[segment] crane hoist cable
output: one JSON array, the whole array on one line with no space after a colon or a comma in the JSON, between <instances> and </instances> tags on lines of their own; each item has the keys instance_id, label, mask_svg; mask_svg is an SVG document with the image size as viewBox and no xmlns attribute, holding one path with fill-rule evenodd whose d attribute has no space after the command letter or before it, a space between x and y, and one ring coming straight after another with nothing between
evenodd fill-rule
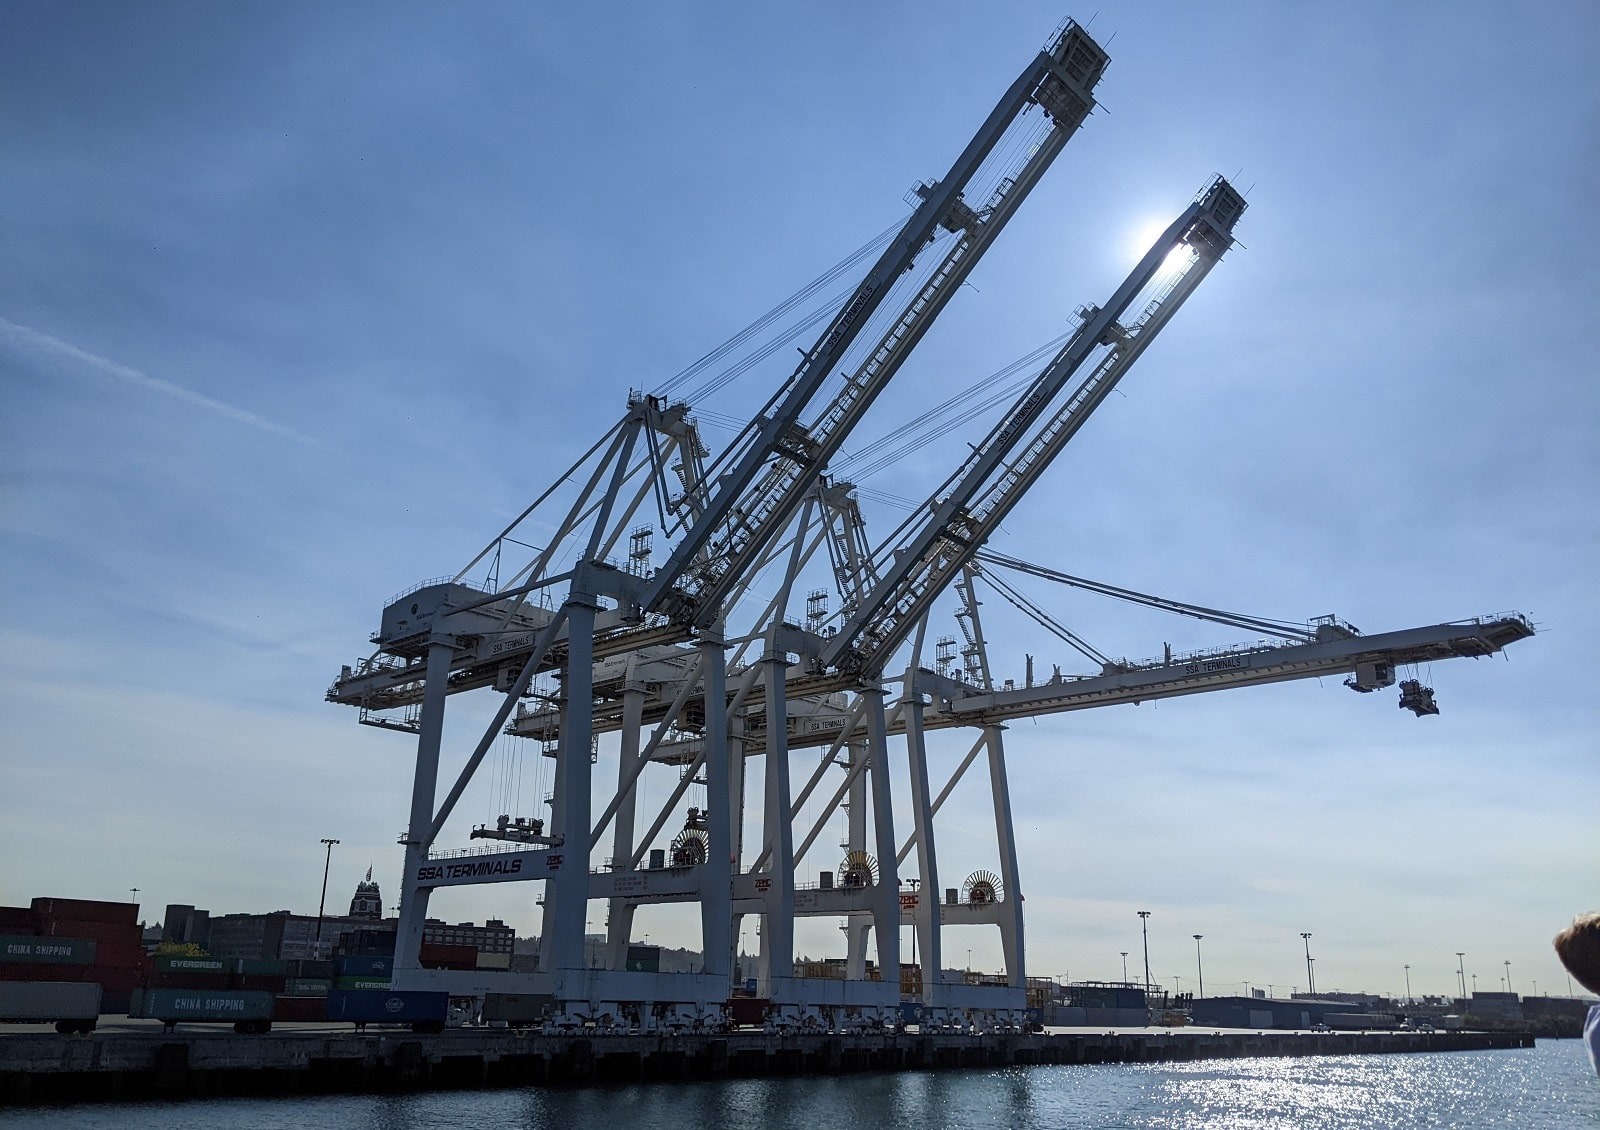
<instances>
[{"instance_id":1,"label":"crane hoist cable","mask_svg":"<svg viewBox=\"0 0 1600 1130\"><path fill-rule=\"evenodd\" d=\"M857 494L864 498L896 508L908 511L915 509L920 503L912 499L867 487L857 485L855 489Z\"/></svg>"},{"instance_id":2,"label":"crane hoist cable","mask_svg":"<svg viewBox=\"0 0 1600 1130\"><path fill-rule=\"evenodd\" d=\"M1225 625L1255 631L1300 643L1314 642L1318 636L1315 631L1302 624L1248 616L1150 595L1075 576L988 549L980 549L975 556L984 564L1002 567L1140 605Z\"/></svg>"},{"instance_id":3,"label":"crane hoist cable","mask_svg":"<svg viewBox=\"0 0 1600 1130\"><path fill-rule=\"evenodd\" d=\"M790 328L779 338L759 346L754 355L738 362L725 374L713 379L695 392L700 397L709 396L787 343L794 341L806 330L837 314L848 294L830 299L798 325ZM794 378L792 374L790 380L779 386L725 447L712 460L704 470L702 484L705 489L717 482L725 469L739 459L748 441L755 437L764 421L784 398ZM869 350L868 342L876 341L888 324L897 318L893 303L887 303L888 309L877 310L866 319L860 332L862 340L852 349ZM936 269L936 263L924 263L920 271L908 274L892 283L890 288L896 292L914 291L920 288L924 273ZM941 229L930 240L928 246L937 252L956 238L955 233ZM855 369L852 353L841 358L843 371Z\"/></svg>"},{"instance_id":4,"label":"crane hoist cable","mask_svg":"<svg viewBox=\"0 0 1600 1130\"><path fill-rule=\"evenodd\" d=\"M906 221L903 216L838 263L752 322L730 338L664 382L656 391L657 395L668 397L685 382L723 359L837 279L871 253L887 243Z\"/></svg>"},{"instance_id":5,"label":"crane hoist cable","mask_svg":"<svg viewBox=\"0 0 1600 1130\"><path fill-rule=\"evenodd\" d=\"M814 310L702 384L697 386L682 398L690 404L702 403L780 349L796 340L825 319L835 314L850 294L851 290L842 290L831 295Z\"/></svg>"},{"instance_id":6,"label":"crane hoist cable","mask_svg":"<svg viewBox=\"0 0 1600 1130\"><path fill-rule=\"evenodd\" d=\"M984 379L969 385L956 394L878 439L859 456L848 457L837 466L837 473L854 481L860 481L897 462L945 436L944 421L963 407L969 419L1012 401L1018 392L1037 375L1035 366L1055 354L1070 336L1063 334ZM1014 380L1009 379L1024 371L1026 376ZM981 396L982 400L974 405L968 403Z\"/></svg>"},{"instance_id":7,"label":"crane hoist cable","mask_svg":"<svg viewBox=\"0 0 1600 1130\"><path fill-rule=\"evenodd\" d=\"M997 592L1017 609L1037 622L1092 662L1099 664L1103 671L1116 666L1111 659L1062 624L1052 615L1010 583L990 572L983 571L975 574L981 577Z\"/></svg>"}]
</instances>

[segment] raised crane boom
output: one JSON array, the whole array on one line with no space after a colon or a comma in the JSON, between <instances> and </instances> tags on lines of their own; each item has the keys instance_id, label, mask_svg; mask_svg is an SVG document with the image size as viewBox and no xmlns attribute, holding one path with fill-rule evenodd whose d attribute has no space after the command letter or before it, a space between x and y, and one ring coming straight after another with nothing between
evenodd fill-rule
<instances>
[{"instance_id":1,"label":"raised crane boom","mask_svg":"<svg viewBox=\"0 0 1600 1130\"><path fill-rule=\"evenodd\" d=\"M942 180L919 187L920 205L781 388L745 430L743 444L712 475L702 509L657 574L640 594L637 612L665 612L677 621L706 626L722 616L725 596L789 522L808 489L1094 105L1092 94L1109 57L1077 24L1069 22L1011 86ZM827 378L837 370L854 341L941 226L954 235L942 260L913 294L867 358L808 426L802 422ZM1008 131L1035 104L1049 117L1050 128L1015 171L1001 176L977 208L963 197L968 188L983 188L978 176Z\"/></svg>"},{"instance_id":2,"label":"raised crane boom","mask_svg":"<svg viewBox=\"0 0 1600 1130\"><path fill-rule=\"evenodd\" d=\"M880 581L819 655L820 668L877 672L957 571L970 561L991 534L1232 243L1232 229L1246 206L1241 194L1219 176L1161 236L1103 308L1088 308L1078 330L995 428L933 496L884 543ZM1045 416L1050 405L1095 352L1107 346L1103 357L1052 417ZM1183 261L1131 324L1119 321L1135 300L1173 269L1174 256Z\"/></svg>"}]
</instances>

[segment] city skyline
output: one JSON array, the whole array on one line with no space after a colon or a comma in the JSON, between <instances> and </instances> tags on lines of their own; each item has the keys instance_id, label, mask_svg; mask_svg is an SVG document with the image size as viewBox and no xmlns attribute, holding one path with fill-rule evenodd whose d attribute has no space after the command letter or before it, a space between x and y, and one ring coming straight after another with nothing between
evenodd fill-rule
<instances>
[{"instance_id":1,"label":"city skyline","mask_svg":"<svg viewBox=\"0 0 1600 1130\"><path fill-rule=\"evenodd\" d=\"M1219 985L1223 991L1210 991L1205 996L1233 995L1226 990L1239 989L1238 995L1248 995L1251 989L1272 990L1271 995L1285 997L1308 989L1304 982L1249 979L1230 981L1225 978L1212 977L1211 982L1215 990ZM1369 993L1398 1000L1432 997L1459 999L1460 995L1454 988L1456 969L1452 966L1448 971L1451 988L1445 991L1419 988L1414 992L1392 990L1387 987L1353 987L1326 985L1318 986L1318 993ZM1500 989L1483 989L1475 991L1514 991L1519 996L1536 996L1590 998L1594 995L1586 992L1581 986L1571 985L1571 993L1562 990L1568 986L1571 976L1561 969L1558 980L1548 981L1543 991L1537 990L1537 980L1531 980L1525 991L1516 987L1514 979L1511 989L1507 990L1503 974L1495 974L1499 979ZM1051 977L1064 980L1143 984L1139 977L1103 976L1096 972L1076 977L1070 969L1056 973L1040 970L1031 971L1030 976ZM1184 991L1183 982L1194 985L1198 978L1188 973L1162 973L1152 964L1152 987L1176 993ZM289 907L279 907L270 912L259 908L228 910L214 910L208 907L196 907L211 913L214 918L230 914L255 914L285 911L306 918L316 917L314 913ZM161 916L150 913L155 909L141 906L141 920L148 926L160 925ZM1413 964L1408 967L1416 971L1419 981L1436 973L1420 964ZM672 948L696 951L695 945L683 945L678 941L661 941L656 943ZM384 920L393 921L399 907L391 905L384 908ZM604 932L591 921L590 937L604 937ZM1402 962L1397 975L1404 982L1408 966ZM828 954L797 954L806 959L820 959ZM1466 969L1466 976L1471 979L1478 975L1476 967ZM1507 963L1503 959L1488 962L1491 968L1502 966ZM740 948L740 955L753 956L756 950ZM647 933L636 940L643 944L651 944ZM903 956L909 962L910 952L908 947ZM959 968L947 961L946 968ZM455 922L453 918L432 920ZM1293 937L1300 938L1299 932L1291 932ZM519 939L530 936L519 932ZM986 972L986 968L976 967L977 971ZM1455 957L1458 951L1451 951L1449 956ZM185 902L174 905L193 905Z\"/></svg>"},{"instance_id":2,"label":"city skyline","mask_svg":"<svg viewBox=\"0 0 1600 1130\"><path fill-rule=\"evenodd\" d=\"M908 185L938 172L1060 18L1093 11L1027 3L975 23L954 3L801 14L694 4L672 13L537 12L486 3L470 15L289 5L210 9L32 6L0 47L10 270L0 277L0 557L10 584L0 608L0 707L10 724L0 763L0 904L49 895L250 910L315 908L323 872L373 873L393 905L411 776L410 742L321 701L329 681L361 654L389 595L457 569L615 420L630 389L654 388L901 216ZM1092 116L907 367L854 449L1065 331L1074 308L1108 294L1146 238L1219 170L1251 191L1235 247L995 540L997 550L1142 591L1282 620L1336 613L1371 633L1517 608L1541 629L1501 657L1422 670L1444 713L1422 719L1328 679L1017 722L1006 736L1033 973L1115 981L1149 908L1152 973L1188 977L1201 933L1206 984L1304 984L1306 931L1319 987L1380 992L1453 993L1460 950L1469 978L1564 987L1549 939L1597 897L1600 708L1584 648L1600 625L1586 578L1600 574L1600 397L1592 383L1600 261L1589 205L1600 177L1590 131L1600 92L1585 53L1600 16L1575 2L1510 19L1486 3L1438 14L1361 4L1311 13L1260 3L1201 20L1182 4L1102 7L1089 28L1113 57ZM1239 632L1027 589L1107 653L1131 658L1239 642ZM508 808L535 815L550 778L545 758L499 746L447 833L454 840ZM905 513L880 497L921 499L972 440L970 422L864 484L869 535L884 536ZM963 783L940 820L947 884L996 863L980 831L988 792ZM1001 678L1071 659L1059 643L994 601L984 611ZM533 885L439 895L431 914L538 929ZM747 377L701 406L713 448L771 387ZM945 952L994 968L999 945L988 932L950 931ZM685 916L651 909L638 931L695 948ZM798 952L843 952L831 919L800 930ZM461 698L462 725L494 705ZM1538 61L1506 83L1505 58Z\"/></svg>"}]
</instances>

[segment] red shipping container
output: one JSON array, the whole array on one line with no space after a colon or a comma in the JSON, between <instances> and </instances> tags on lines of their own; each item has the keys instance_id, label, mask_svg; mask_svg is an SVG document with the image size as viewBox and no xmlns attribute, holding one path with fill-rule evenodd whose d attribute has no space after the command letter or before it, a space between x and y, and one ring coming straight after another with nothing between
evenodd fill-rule
<instances>
[{"instance_id":1,"label":"red shipping container","mask_svg":"<svg viewBox=\"0 0 1600 1130\"><path fill-rule=\"evenodd\" d=\"M135 903L69 899L42 897L33 899L31 907L36 916L43 916L93 922L137 924L139 907Z\"/></svg>"},{"instance_id":2,"label":"red shipping container","mask_svg":"<svg viewBox=\"0 0 1600 1130\"><path fill-rule=\"evenodd\" d=\"M149 970L148 956L141 950L120 951L109 949L98 951L94 965L100 967L135 970L143 973Z\"/></svg>"},{"instance_id":3,"label":"red shipping container","mask_svg":"<svg viewBox=\"0 0 1600 1130\"><path fill-rule=\"evenodd\" d=\"M0 906L0 933L28 935L33 933L34 928L32 908Z\"/></svg>"},{"instance_id":4,"label":"red shipping container","mask_svg":"<svg viewBox=\"0 0 1600 1130\"><path fill-rule=\"evenodd\" d=\"M477 958L477 947L470 945L448 944L424 942L419 951L419 963L425 968L437 968L463 970L472 970L476 968Z\"/></svg>"},{"instance_id":5,"label":"red shipping container","mask_svg":"<svg viewBox=\"0 0 1600 1130\"><path fill-rule=\"evenodd\" d=\"M143 984L144 978L138 970L104 969L91 967L91 973L84 979L97 982L107 989L130 990Z\"/></svg>"},{"instance_id":6,"label":"red shipping container","mask_svg":"<svg viewBox=\"0 0 1600 1130\"><path fill-rule=\"evenodd\" d=\"M311 1022L326 1021L326 997L303 997L277 996L275 1000L272 1019L281 1022Z\"/></svg>"},{"instance_id":7,"label":"red shipping container","mask_svg":"<svg viewBox=\"0 0 1600 1130\"><path fill-rule=\"evenodd\" d=\"M26 982L51 981L79 982L93 979L87 973L92 966L37 963L20 964L16 963L0 963L0 981L21 981Z\"/></svg>"},{"instance_id":8,"label":"red shipping container","mask_svg":"<svg viewBox=\"0 0 1600 1130\"><path fill-rule=\"evenodd\" d=\"M34 931L35 936L91 938L98 942L121 942L142 946L142 932L137 925L68 919L60 917L34 915Z\"/></svg>"}]
</instances>

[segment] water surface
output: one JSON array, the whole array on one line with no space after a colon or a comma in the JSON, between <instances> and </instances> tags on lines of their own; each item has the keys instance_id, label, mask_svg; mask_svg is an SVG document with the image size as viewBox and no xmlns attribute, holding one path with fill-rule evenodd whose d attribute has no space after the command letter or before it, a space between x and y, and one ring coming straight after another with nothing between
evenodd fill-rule
<instances>
[{"instance_id":1,"label":"water surface","mask_svg":"<svg viewBox=\"0 0 1600 1130\"><path fill-rule=\"evenodd\" d=\"M1222 1060L1171 1064L1043 1066L1005 1069L617 1085L582 1089L520 1088L515 1090L263 1099L215 1099L0 1110L0 1126L68 1130L113 1126L121 1130L301 1130L310 1125L365 1130L458 1130L465 1126L501 1130L613 1130L642 1125L654 1130L822 1130L1002 1128L1220 1128L1224 1130L1333 1130L1337 1128L1525 1128L1553 1130L1600 1127L1600 1084L1579 1040L1560 1040L1516 1050L1422 1054Z\"/></svg>"}]
</instances>

